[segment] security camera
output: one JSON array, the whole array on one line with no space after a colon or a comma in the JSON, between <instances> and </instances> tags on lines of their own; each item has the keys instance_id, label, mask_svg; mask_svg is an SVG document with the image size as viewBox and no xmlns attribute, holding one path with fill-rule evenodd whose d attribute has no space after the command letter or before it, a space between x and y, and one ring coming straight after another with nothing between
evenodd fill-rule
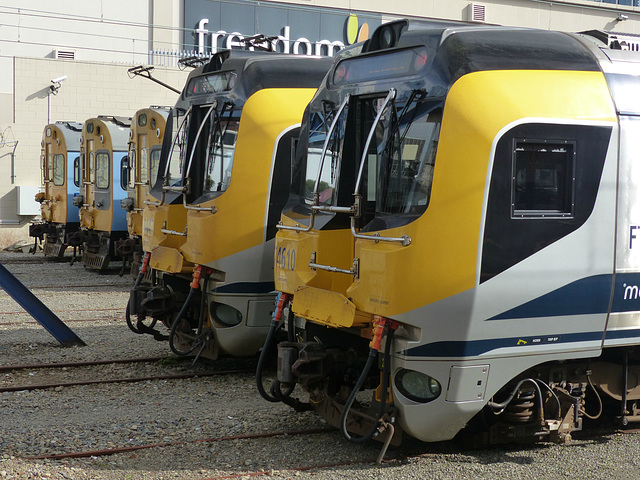
<instances>
[{"instance_id":1,"label":"security camera","mask_svg":"<svg viewBox=\"0 0 640 480\"><path fill-rule=\"evenodd\" d=\"M60 83L67 79L67 76L65 75L62 76L51 80L51 82L55 84L56 83Z\"/></svg>"},{"instance_id":2,"label":"security camera","mask_svg":"<svg viewBox=\"0 0 640 480\"><path fill-rule=\"evenodd\" d=\"M628 19L630 17L627 15L623 14L619 14L617 18L618 21L623 21Z\"/></svg>"}]
</instances>

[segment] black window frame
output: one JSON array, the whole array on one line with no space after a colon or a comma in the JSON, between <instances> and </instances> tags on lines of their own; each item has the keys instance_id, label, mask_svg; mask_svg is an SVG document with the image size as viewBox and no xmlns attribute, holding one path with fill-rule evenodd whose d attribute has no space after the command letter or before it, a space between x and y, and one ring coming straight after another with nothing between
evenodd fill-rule
<instances>
[{"instance_id":1,"label":"black window frame","mask_svg":"<svg viewBox=\"0 0 640 480\"><path fill-rule=\"evenodd\" d=\"M514 138L512 152L511 199L511 218L516 219L566 218L575 218L576 171L577 145L576 140L567 140L527 138ZM519 204L518 195L518 152L524 146L541 149L545 146L549 148L565 148L570 147L571 151L564 159L564 177L561 183L565 190L557 195L561 200L563 208L546 208L542 206L542 199L537 199L538 207L525 207ZM542 188L536 188L536 192L540 192Z\"/></svg>"}]
</instances>

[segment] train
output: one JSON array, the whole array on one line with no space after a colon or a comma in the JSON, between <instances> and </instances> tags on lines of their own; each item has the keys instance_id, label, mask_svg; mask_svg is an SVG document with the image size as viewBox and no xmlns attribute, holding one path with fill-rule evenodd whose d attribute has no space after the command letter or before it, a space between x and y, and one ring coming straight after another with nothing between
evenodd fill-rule
<instances>
[{"instance_id":1,"label":"train","mask_svg":"<svg viewBox=\"0 0 640 480\"><path fill-rule=\"evenodd\" d=\"M82 263L85 267L101 271L107 270L112 259L118 258L115 252L115 242L127 238L128 234L125 210L120 208L120 203L127 195L127 184L123 183L121 162L127 155L131 117L97 116L86 120L83 125L80 160L77 175L80 180L80 192L73 200L73 204L79 208L80 231L82 232Z\"/></svg>"},{"instance_id":2,"label":"train","mask_svg":"<svg viewBox=\"0 0 640 480\"><path fill-rule=\"evenodd\" d=\"M567 442L587 421L605 416L621 425L640 420L640 295L640 169L635 157L640 149L640 54L608 47L593 32L575 33L440 21L397 20L379 26L367 41L342 50L305 112L293 169L291 193L282 213L275 244L274 277L278 300L263 352L272 349L279 335L276 380L265 386L263 357L258 366L257 387L266 400L317 412L354 444L378 439L386 445L400 443L407 436L430 443L465 437L484 444L535 441Z\"/></svg>"},{"instance_id":3,"label":"train","mask_svg":"<svg viewBox=\"0 0 640 480\"><path fill-rule=\"evenodd\" d=\"M268 331L275 298L272 262L276 224L288 196L292 153L303 112L329 68L331 59L285 55L262 51L234 50L216 53L209 61L190 72L184 88L167 121L157 177L150 190L151 199L143 211L143 264L126 309L128 325L136 333L149 333L160 339L168 339L170 350L179 355L217 359L220 355L253 356L261 349ZM168 335L154 327L162 323L168 330Z\"/></svg>"},{"instance_id":4,"label":"train","mask_svg":"<svg viewBox=\"0 0 640 480\"><path fill-rule=\"evenodd\" d=\"M82 124L77 122L61 121L45 125L41 145L41 167L44 190L36 195L36 201L41 204L41 221L32 223L29 227L29 236L34 237L36 247L38 242L43 242L42 248L45 256L56 258L62 258L68 246L73 246L75 255L80 244L78 240L79 220L77 207L73 206L72 199L79 191L79 178L73 174L77 171L80 153L80 141L82 129ZM37 251L34 245L33 252Z\"/></svg>"},{"instance_id":5,"label":"train","mask_svg":"<svg viewBox=\"0 0 640 480\"><path fill-rule=\"evenodd\" d=\"M127 228L129 237L116 241L115 246L116 255L123 259L121 273L124 274L128 265L132 275L137 277L142 261L142 234L143 214L145 203L151 200L149 193L151 179L157 178L157 174L167 118L170 110L168 107L152 106L137 111L133 116L129 133L128 155L122 159L120 167L121 171L120 176L123 187L127 190L127 197L121 200L120 207L126 211Z\"/></svg>"}]
</instances>

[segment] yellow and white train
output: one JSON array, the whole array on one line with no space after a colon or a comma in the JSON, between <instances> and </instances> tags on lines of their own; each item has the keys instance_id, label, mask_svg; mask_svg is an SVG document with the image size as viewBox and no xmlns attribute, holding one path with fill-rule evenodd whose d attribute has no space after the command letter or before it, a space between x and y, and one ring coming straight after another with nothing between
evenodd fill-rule
<instances>
[{"instance_id":1,"label":"yellow and white train","mask_svg":"<svg viewBox=\"0 0 640 480\"><path fill-rule=\"evenodd\" d=\"M146 253L142 269L128 305L129 326L137 333L151 333L163 339L162 333L149 326L159 321L168 327L170 348L177 354L217 358L220 354L253 355L261 348L268 329L275 296L272 265L275 226L288 195L292 150L304 109L330 66L330 60L250 51L226 51L216 55L206 64L191 72L181 95L168 118L157 178L149 193L156 198L148 202L143 213L143 247Z\"/></svg>"},{"instance_id":2,"label":"yellow and white train","mask_svg":"<svg viewBox=\"0 0 640 480\"><path fill-rule=\"evenodd\" d=\"M281 293L271 333L284 325L290 339L278 345L278 380L267 390L258 371L259 388L265 398L316 410L354 443L374 438L398 442L402 432L425 441L449 440L463 431L491 442L535 439L568 440L585 419L599 416L605 399L615 403L619 422L640 421L640 258L640 169L635 157L640 150L640 54L613 49L590 34L574 34L518 28L404 20L381 25L366 42L342 51L304 115L290 198L276 236L275 283ZM295 398L294 385L301 385L311 397L306 406ZM374 389L370 403L355 397L363 389Z\"/></svg>"}]
</instances>

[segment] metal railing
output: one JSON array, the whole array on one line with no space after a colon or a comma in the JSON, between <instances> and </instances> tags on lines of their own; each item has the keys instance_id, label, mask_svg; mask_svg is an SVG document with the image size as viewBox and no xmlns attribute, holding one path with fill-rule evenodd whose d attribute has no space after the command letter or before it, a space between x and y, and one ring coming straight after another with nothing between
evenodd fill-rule
<instances>
[{"instance_id":1,"label":"metal railing","mask_svg":"<svg viewBox=\"0 0 640 480\"><path fill-rule=\"evenodd\" d=\"M185 50L150 50L148 53L148 65L174 67L178 66L180 60L187 58L209 59L211 56L210 54L198 53L197 51Z\"/></svg>"}]
</instances>

